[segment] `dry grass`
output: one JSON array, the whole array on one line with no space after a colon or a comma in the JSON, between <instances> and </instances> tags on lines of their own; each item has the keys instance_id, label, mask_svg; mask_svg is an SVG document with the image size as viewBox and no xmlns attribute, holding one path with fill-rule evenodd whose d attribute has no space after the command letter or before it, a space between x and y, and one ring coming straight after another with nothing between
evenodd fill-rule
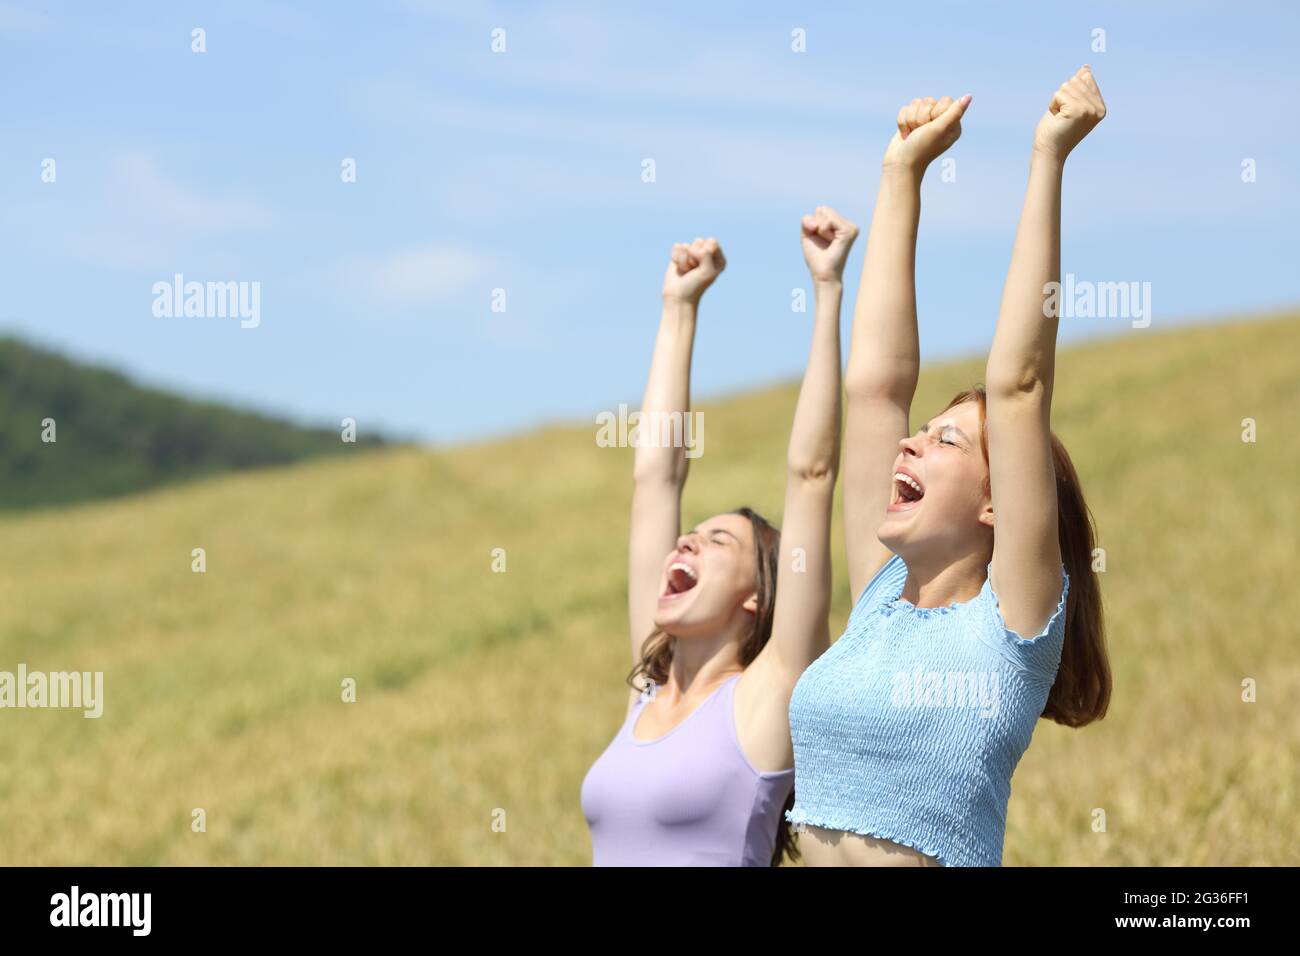
<instances>
[{"instance_id":1,"label":"dry grass","mask_svg":"<svg viewBox=\"0 0 1300 956\"><path fill-rule=\"evenodd\" d=\"M103 670L107 707L99 721L58 710L0 710L0 864L587 864L591 850L577 796L582 776L622 721L626 659L624 577L630 451L597 448L592 424L443 452L393 451L215 480L123 501L0 519L0 670ZM1148 333L1062 351L1053 425L1073 454L1098 522L1109 565L1103 581L1116 688L1107 720L1077 732L1043 722L1014 782L1005 849L1007 864L1300 864L1297 804L1300 666L1296 651L1300 375L1300 318L1291 317ZM793 389L786 387L705 407L708 440L687 492L687 521L749 503L778 520ZM978 362L927 368L915 412L927 416L982 373ZM192 574L190 551L206 548L208 573ZM341 703L341 680L357 679L358 703ZM1258 442L1241 442L1241 419L1258 420ZM839 581L834 625L847 618L846 585ZM190 832L191 809L206 809L207 833ZM492 548L506 549L507 573L491 573ZM1241 702L1243 679L1257 681L1258 702ZM1095 810L1105 810L1106 833L1092 831Z\"/></svg>"}]
</instances>

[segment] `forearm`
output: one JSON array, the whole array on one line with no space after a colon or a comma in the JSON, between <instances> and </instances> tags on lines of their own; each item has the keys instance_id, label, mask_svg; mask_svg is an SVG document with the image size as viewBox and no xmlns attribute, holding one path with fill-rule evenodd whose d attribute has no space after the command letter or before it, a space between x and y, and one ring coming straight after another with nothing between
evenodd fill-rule
<instances>
[{"instance_id":1,"label":"forearm","mask_svg":"<svg viewBox=\"0 0 1300 956\"><path fill-rule=\"evenodd\" d=\"M827 624L831 591L830 528L840 443L840 366L839 313L842 297L842 278L814 277L815 315L809 358L797 403L788 452L788 475L782 521L781 550L771 642L773 660L777 661L789 685L830 645Z\"/></svg>"},{"instance_id":2,"label":"forearm","mask_svg":"<svg viewBox=\"0 0 1300 956\"><path fill-rule=\"evenodd\" d=\"M788 466L791 473L804 478L833 478L838 468L840 445L840 368L841 358L839 326L843 288L841 280L819 280L814 282L815 316L809 359L798 398L788 451Z\"/></svg>"},{"instance_id":3,"label":"forearm","mask_svg":"<svg viewBox=\"0 0 1300 956\"><path fill-rule=\"evenodd\" d=\"M892 395L909 404L916 386L920 362L916 315L915 280L915 252L920 213L920 185L923 171L900 166L885 166L869 232L863 272L856 301L846 385L851 402L855 395Z\"/></svg>"},{"instance_id":4,"label":"forearm","mask_svg":"<svg viewBox=\"0 0 1300 956\"><path fill-rule=\"evenodd\" d=\"M1048 301L1046 285L1060 280L1061 195L1064 160L1051 153L1035 149L1032 157L1026 196L1017 231L986 372L986 388L999 395L1039 393L1049 399L1053 380L1055 348L1058 326L1057 310L1044 308Z\"/></svg>"},{"instance_id":5,"label":"forearm","mask_svg":"<svg viewBox=\"0 0 1300 956\"><path fill-rule=\"evenodd\" d=\"M656 339L649 373L641 407L641 431L644 439L635 450L634 478L638 481L659 480L680 483L685 481L688 463L684 449L659 440L658 430L662 415L676 413L685 416L689 411L689 383L698 304L692 302L665 298L661 320Z\"/></svg>"}]
</instances>

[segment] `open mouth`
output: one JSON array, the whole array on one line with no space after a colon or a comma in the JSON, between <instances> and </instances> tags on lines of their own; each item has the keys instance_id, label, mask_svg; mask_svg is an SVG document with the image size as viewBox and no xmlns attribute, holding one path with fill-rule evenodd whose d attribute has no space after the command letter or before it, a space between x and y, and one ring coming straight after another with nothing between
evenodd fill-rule
<instances>
[{"instance_id":1,"label":"open mouth","mask_svg":"<svg viewBox=\"0 0 1300 956\"><path fill-rule=\"evenodd\" d=\"M698 574L695 569L683 562L678 561L673 563L668 569L667 586L662 598L672 598L692 590L698 584Z\"/></svg>"},{"instance_id":2,"label":"open mouth","mask_svg":"<svg viewBox=\"0 0 1300 956\"><path fill-rule=\"evenodd\" d=\"M924 496L924 487L916 477L904 471L898 471L893 475L894 487L894 495L888 510L905 510L916 506Z\"/></svg>"}]
</instances>

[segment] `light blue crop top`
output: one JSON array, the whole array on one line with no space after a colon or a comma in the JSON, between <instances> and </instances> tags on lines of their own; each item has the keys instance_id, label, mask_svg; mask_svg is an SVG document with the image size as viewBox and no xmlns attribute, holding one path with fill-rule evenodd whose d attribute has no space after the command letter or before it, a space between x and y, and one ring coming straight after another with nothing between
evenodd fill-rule
<instances>
[{"instance_id":1,"label":"light blue crop top","mask_svg":"<svg viewBox=\"0 0 1300 956\"><path fill-rule=\"evenodd\" d=\"M789 711L795 759L795 805L785 816L790 822L868 835L908 846L949 866L1000 865L1012 773L1028 745L1056 676L1063 644L1069 576L1063 564L1059 604L1041 633L1026 641L1005 626L989 579L973 600L935 608L918 608L900 597L908 572L903 560L895 554L868 584L853 610L844 634L804 672L793 691Z\"/></svg>"}]
</instances>

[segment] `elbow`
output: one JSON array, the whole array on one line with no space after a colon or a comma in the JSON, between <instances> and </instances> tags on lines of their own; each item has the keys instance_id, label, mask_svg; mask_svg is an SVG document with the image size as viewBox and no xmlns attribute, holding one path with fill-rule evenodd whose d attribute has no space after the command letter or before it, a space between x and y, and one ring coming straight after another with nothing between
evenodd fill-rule
<instances>
[{"instance_id":1,"label":"elbow","mask_svg":"<svg viewBox=\"0 0 1300 956\"><path fill-rule=\"evenodd\" d=\"M805 458L791 457L786 465L789 480L804 485L834 487L838 470L838 461L834 458L823 457Z\"/></svg>"},{"instance_id":2,"label":"elbow","mask_svg":"<svg viewBox=\"0 0 1300 956\"><path fill-rule=\"evenodd\" d=\"M673 487L680 489L686 484L689 468L689 460L683 455L679 455L672 462L656 461L637 461L633 469L633 480L636 485L647 486Z\"/></svg>"},{"instance_id":3,"label":"elbow","mask_svg":"<svg viewBox=\"0 0 1300 956\"><path fill-rule=\"evenodd\" d=\"M988 370L984 386L985 392L991 401L1002 402L1019 402L1042 403L1050 400L1051 386L1050 380L1041 374L1037 369L1024 368L1012 370Z\"/></svg>"},{"instance_id":4,"label":"elbow","mask_svg":"<svg viewBox=\"0 0 1300 956\"><path fill-rule=\"evenodd\" d=\"M917 377L906 375L883 376L867 374L854 374L851 369L845 378L844 388L846 397L851 404L860 405L881 402L905 408L910 404L915 391Z\"/></svg>"}]
</instances>

